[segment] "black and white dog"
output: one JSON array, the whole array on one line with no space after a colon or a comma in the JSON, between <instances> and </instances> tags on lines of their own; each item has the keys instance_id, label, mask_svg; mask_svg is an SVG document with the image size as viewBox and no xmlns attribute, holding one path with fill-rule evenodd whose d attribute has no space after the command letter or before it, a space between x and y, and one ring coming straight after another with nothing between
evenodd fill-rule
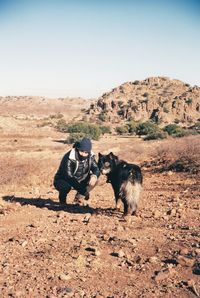
<instances>
[{"instance_id":1,"label":"black and white dog","mask_svg":"<svg viewBox=\"0 0 200 298\"><path fill-rule=\"evenodd\" d=\"M111 152L107 155L102 155L100 152L99 155L98 165L100 170L102 174L107 176L107 183L111 183L114 192L116 204L116 208L118 208L119 199L121 199L124 205L124 215L129 215L136 214L136 212L142 187L142 181L143 179L140 167L134 164L127 163L126 161L120 160Z\"/></svg>"}]
</instances>

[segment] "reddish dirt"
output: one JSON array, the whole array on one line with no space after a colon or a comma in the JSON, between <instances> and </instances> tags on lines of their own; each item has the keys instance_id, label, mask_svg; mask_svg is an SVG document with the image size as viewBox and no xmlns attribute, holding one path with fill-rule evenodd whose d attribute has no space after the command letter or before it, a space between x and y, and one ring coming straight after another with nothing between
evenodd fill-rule
<instances>
[{"instance_id":1,"label":"reddish dirt","mask_svg":"<svg viewBox=\"0 0 200 298\"><path fill-rule=\"evenodd\" d=\"M89 206L77 206L73 205L74 191L69 194L67 208L63 209L58 205L57 194L52 185L52 179L62 156L70 147L65 145L58 141L63 139L63 135L48 128L41 129L34 127L32 134L25 134L29 131L26 127L26 133L19 129L15 137L5 131L0 134L1 151L0 164L2 175L0 179L1 186L0 203L0 287L1 297L44 297L48 298L63 297L83 297L87 298L114 297L200 297L200 248L199 175L190 173L178 173L170 171L156 171L153 161L157 158L154 151L161 142L153 142L145 143L139 139L131 138L105 137L98 142L94 142L94 152L112 151L129 161L142 165L144 177L143 191L139 207L138 217L132 216L131 220L123 218L123 213L114 210L114 196L110 185L101 177L99 185L92 191ZM149 165L143 166L150 161Z\"/></svg>"}]
</instances>

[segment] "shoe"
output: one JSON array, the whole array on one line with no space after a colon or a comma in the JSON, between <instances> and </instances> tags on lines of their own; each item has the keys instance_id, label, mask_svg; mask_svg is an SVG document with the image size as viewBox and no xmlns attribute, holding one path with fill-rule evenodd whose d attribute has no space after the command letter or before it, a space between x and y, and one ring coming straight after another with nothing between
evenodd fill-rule
<instances>
[{"instance_id":1,"label":"shoe","mask_svg":"<svg viewBox=\"0 0 200 298\"><path fill-rule=\"evenodd\" d=\"M87 200L89 200L90 197L89 192L85 197L84 199Z\"/></svg>"},{"instance_id":2,"label":"shoe","mask_svg":"<svg viewBox=\"0 0 200 298\"><path fill-rule=\"evenodd\" d=\"M83 196L77 192L74 199L74 203L79 205L82 201Z\"/></svg>"},{"instance_id":3,"label":"shoe","mask_svg":"<svg viewBox=\"0 0 200 298\"><path fill-rule=\"evenodd\" d=\"M66 204L66 194L63 194L61 191L59 194L59 201L61 206L65 206Z\"/></svg>"}]
</instances>

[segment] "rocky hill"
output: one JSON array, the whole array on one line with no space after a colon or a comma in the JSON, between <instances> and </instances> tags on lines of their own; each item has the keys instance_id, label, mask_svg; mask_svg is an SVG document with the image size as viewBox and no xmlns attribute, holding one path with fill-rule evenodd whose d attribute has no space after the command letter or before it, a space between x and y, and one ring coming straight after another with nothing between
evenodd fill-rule
<instances>
[{"instance_id":1,"label":"rocky hill","mask_svg":"<svg viewBox=\"0 0 200 298\"><path fill-rule=\"evenodd\" d=\"M88 117L91 121L96 121L98 120L111 123L115 125L125 121L131 121L129 120L140 121L154 120L157 123L163 125L171 123L178 123L184 126L189 126L191 125L200 119L200 87L196 86L191 86L181 81L167 78L168 77L152 77L141 81L127 82L111 90L111 92L105 93L98 99L96 103L92 103L87 111Z\"/></svg>"}]
</instances>

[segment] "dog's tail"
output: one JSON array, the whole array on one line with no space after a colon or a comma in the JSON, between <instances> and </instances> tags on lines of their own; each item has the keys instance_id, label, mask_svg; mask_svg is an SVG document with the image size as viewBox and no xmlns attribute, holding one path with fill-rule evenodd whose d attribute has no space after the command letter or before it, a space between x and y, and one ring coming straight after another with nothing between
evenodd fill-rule
<instances>
[{"instance_id":1,"label":"dog's tail","mask_svg":"<svg viewBox=\"0 0 200 298\"><path fill-rule=\"evenodd\" d=\"M133 208L133 210L134 212L137 208L140 197L141 192L142 188L142 186L140 182L136 181L133 184L133 182L129 180L125 182L121 185L120 192L120 194L121 198L127 202L127 204Z\"/></svg>"}]
</instances>

